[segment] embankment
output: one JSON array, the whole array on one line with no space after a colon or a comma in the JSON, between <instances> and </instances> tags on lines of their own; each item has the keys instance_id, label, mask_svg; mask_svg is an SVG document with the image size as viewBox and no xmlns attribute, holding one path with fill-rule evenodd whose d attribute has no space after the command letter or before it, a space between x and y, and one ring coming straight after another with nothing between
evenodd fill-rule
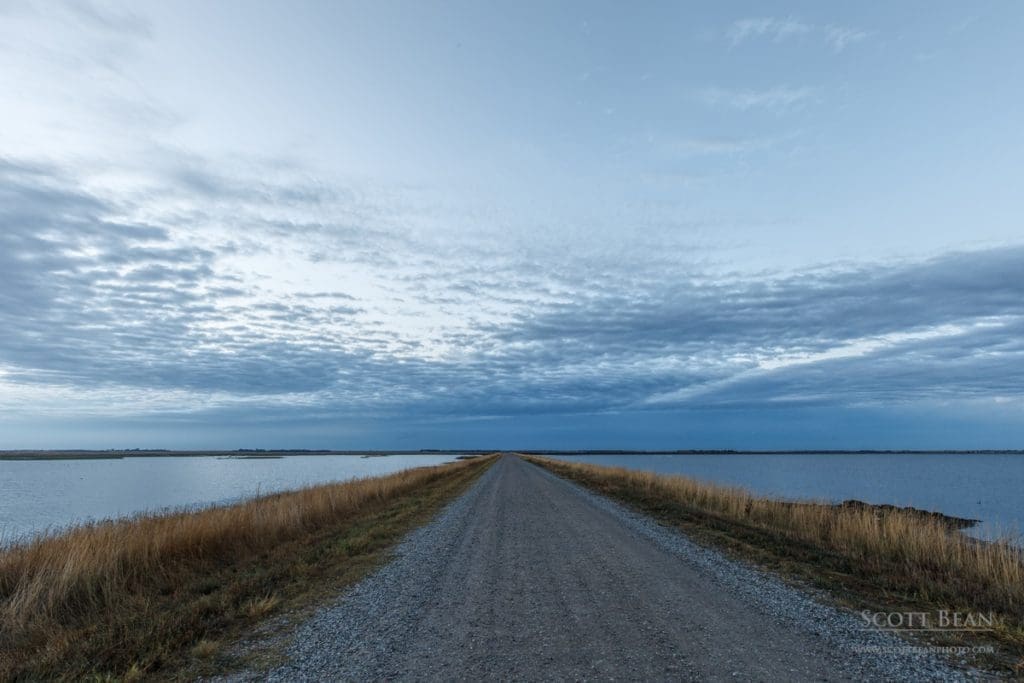
<instances>
[{"instance_id":1,"label":"embankment","mask_svg":"<svg viewBox=\"0 0 1024 683\"><path fill-rule=\"evenodd\" d=\"M1024 559L1020 549L1007 543L984 543L957 532L966 520L953 520L912 509L850 504L838 505L796 503L757 496L743 489L718 486L679 476L569 462L534 456L524 456L528 461L679 528L698 541L715 546L779 572L829 590L843 604L861 609L883 610L910 609L934 613L940 610L994 614L997 626L990 631L933 633L929 637L937 643L995 641L1005 656L996 666L1009 667L1024 655Z\"/></svg>"},{"instance_id":2,"label":"embankment","mask_svg":"<svg viewBox=\"0 0 1024 683\"><path fill-rule=\"evenodd\" d=\"M145 516L88 525L0 550L0 680L109 677L129 679L144 675L171 678L186 672L202 673L224 643L230 642L259 620L277 612L299 610L363 577L407 531L424 521L494 463L494 456L438 466L412 469L387 476L319 486L266 496L238 504L195 512Z\"/></svg>"}]
</instances>

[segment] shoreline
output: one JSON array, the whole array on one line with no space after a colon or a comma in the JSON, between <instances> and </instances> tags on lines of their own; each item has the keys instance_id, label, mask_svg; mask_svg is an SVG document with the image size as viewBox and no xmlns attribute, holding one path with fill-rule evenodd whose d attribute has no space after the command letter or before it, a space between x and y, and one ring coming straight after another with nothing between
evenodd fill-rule
<instances>
[{"instance_id":1,"label":"shoreline","mask_svg":"<svg viewBox=\"0 0 1024 683\"><path fill-rule=\"evenodd\" d=\"M496 460L487 457L404 470L387 475L270 494L234 504L187 512L152 514L82 525L0 549L0 680L100 679L133 680L143 676L161 678L195 677L217 667L220 650L271 616L302 613L355 582L386 560L391 548L469 485Z\"/></svg>"}]
</instances>

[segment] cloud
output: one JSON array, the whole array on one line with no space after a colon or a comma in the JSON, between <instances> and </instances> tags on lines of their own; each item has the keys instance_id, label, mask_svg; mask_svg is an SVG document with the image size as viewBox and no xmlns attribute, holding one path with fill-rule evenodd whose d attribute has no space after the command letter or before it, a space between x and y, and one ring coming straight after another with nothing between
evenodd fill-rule
<instances>
[{"instance_id":1,"label":"cloud","mask_svg":"<svg viewBox=\"0 0 1024 683\"><path fill-rule=\"evenodd\" d=\"M720 88L707 88L698 93L698 98L707 105L714 106L723 106L744 111L755 109L784 110L803 104L812 96L814 91L808 87L777 86L772 88L762 90L746 89L733 90Z\"/></svg>"},{"instance_id":2,"label":"cloud","mask_svg":"<svg viewBox=\"0 0 1024 683\"><path fill-rule=\"evenodd\" d=\"M753 372L691 396L704 404L755 406L781 404L848 405L909 405L948 402L1016 402L1024 406L1024 396L1019 388L1024 380L1024 347L1013 339L1023 331L1019 320L1011 323L972 328L923 342L909 342L882 346L866 354L793 365L780 371Z\"/></svg>"},{"instance_id":3,"label":"cloud","mask_svg":"<svg viewBox=\"0 0 1024 683\"><path fill-rule=\"evenodd\" d=\"M828 25L822 28L827 43L832 47L835 52L841 52L847 47L851 45L862 41L869 37L870 34L864 31L847 27L832 25Z\"/></svg>"},{"instance_id":4,"label":"cloud","mask_svg":"<svg viewBox=\"0 0 1024 683\"><path fill-rule=\"evenodd\" d=\"M947 255L919 263L830 271L817 274L714 284L675 283L653 290L602 292L531 315L494 333L526 358L558 358L563 367L585 366L588 358L601 357L613 367L629 366L648 381L631 386L633 400L684 405L743 402L769 404L774 401L795 400L841 403L884 402L940 395L965 399L994 394L1024 398L1024 392L1014 388L1015 374L1005 381L999 369L1024 360L1024 346L1017 339L1024 320L1024 284L1012 274L1024 266L1024 248ZM769 361L799 355L823 354L821 361L776 363ZM828 351L866 345L868 351L831 357ZM645 395L656 383L675 386L666 393ZM956 360L947 373L943 364Z\"/></svg>"},{"instance_id":5,"label":"cloud","mask_svg":"<svg viewBox=\"0 0 1024 683\"><path fill-rule=\"evenodd\" d=\"M100 29L116 34L124 34L139 38L150 38L152 34L152 26L146 18L128 9L102 6L88 0L75 0L68 2L61 3L62 9L74 18L78 23L85 22Z\"/></svg>"},{"instance_id":6,"label":"cloud","mask_svg":"<svg viewBox=\"0 0 1024 683\"><path fill-rule=\"evenodd\" d=\"M765 37L770 39L774 42L780 42L789 38L810 33L815 27L792 18L781 19L777 18L767 17L763 18L750 18L738 20L732 24L726 32L726 35L734 47L751 38Z\"/></svg>"},{"instance_id":7,"label":"cloud","mask_svg":"<svg viewBox=\"0 0 1024 683\"><path fill-rule=\"evenodd\" d=\"M0 322L6 332L0 344L0 364L5 365L7 381L87 387L129 385L157 390L176 389L272 394L315 390L331 384L338 368L365 356L339 348L339 342L314 333L360 310L353 306L278 303L275 307L238 305L239 297L251 297L254 291L238 287L237 278L223 273L220 255L212 249L179 244L169 228L119 219L122 208L87 192L48 168L5 161L0 166L4 181L0 203ZM296 326L304 331L305 340L290 339L281 329Z\"/></svg>"},{"instance_id":8,"label":"cloud","mask_svg":"<svg viewBox=\"0 0 1024 683\"><path fill-rule=\"evenodd\" d=\"M560 250L540 239L515 250L483 233L445 239L400 229L401 222L354 190L308 184L264 173L261 185L223 171L191 209L182 212L180 192L192 192L192 182L171 171L160 176L167 185L145 193L174 199L168 205L145 203L147 220L134 213L135 200L123 203L87 190L67 173L45 165L6 160L0 166L0 382L8 396L49 396L66 406L121 415L149 411L247 411L330 420L333 414L387 420L602 413L716 406L831 405L884 405L912 400L976 401L991 397L1024 402L1024 297L1024 247L947 254L930 260L823 268L801 274L711 275L640 239L631 248ZM282 206L307 217L284 224L273 212ZM301 278L316 267L326 269L315 287ZM254 237L254 250L236 248L241 235ZM328 219L334 212L351 215L340 224ZM284 280L271 282L260 263ZM390 267L378 267L385 250Z\"/></svg>"},{"instance_id":9,"label":"cloud","mask_svg":"<svg viewBox=\"0 0 1024 683\"><path fill-rule=\"evenodd\" d=\"M819 25L809 24L791 17L787 18L759 17L737 20L726 29L725 37L734 48L748 41L760 38L768 39L775 43L779 43L802 36L817 36L837 53L841 52L849 46L867 39L871 35L867 32L857 28L833 24Z\"/></svg>"},{"instance_id":10,"label":"cloud","mask_svg":"<svg viewBox=\"0 0 1024 683\"><path fill-rule=\"evenodd\" d=\"M712 156L736 156L750 153L770 148L774 143L774 139L762 138L722 136L707 136L705 137L694 137L672 138L659 142L662 152L670 158L681 157Z\"/></svg>"}]
</instances>

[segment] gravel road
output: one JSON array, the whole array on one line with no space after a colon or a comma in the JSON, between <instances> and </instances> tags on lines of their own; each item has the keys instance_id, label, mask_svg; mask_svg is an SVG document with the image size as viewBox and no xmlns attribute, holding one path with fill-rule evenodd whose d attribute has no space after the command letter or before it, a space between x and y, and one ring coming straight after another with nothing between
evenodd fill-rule
<instances>
[{"instance_id":1,"label":"gravel road","mask_svg":"<svg viewBox=\"0 0 1024 683\"><path fill-rule=\"evenodd\" d=\"M504 456L430 524L414 532L397 548L397 558L295 629L283 667L242 677L276 680L394 680L569 679L802 681L807 680L958 680L966 676L927 655L864 653L865 648L882 649L907 645L890 635L862 630L860 619L825 606L764 573L729 560L642 516L513 456Z\"/></svg>"}]
</instances>

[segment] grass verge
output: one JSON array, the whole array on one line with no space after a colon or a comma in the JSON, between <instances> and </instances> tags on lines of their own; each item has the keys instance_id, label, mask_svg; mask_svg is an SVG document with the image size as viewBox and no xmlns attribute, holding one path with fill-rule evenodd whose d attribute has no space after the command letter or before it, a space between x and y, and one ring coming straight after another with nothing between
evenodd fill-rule
<instances>
[{"instance_id":1,"label":"grass verge","mask_svg":"<svg viewBox=\"0 0 1024 683\"><path fill-rule=\"evenodd\" d=\"M390 475L275 494L233 505L194 512L146 516L87 525L0 551L0 680L174 678L219 670L221 649L270 615L314 603L364 576L406 532L425 521L494 462L493 456L439 466L412 469Z\"/></svg>"},{"instance_id":2,"label":"grass verge","mask_svg":"<svg viewBox=\"0 0 1024 683\"><path fill-rule=\"evenodd\" d=\"M884 509L870 506L849 507L809 503L796 503L757 496L743 489L713 485L686 478L523 455L526 460L624 503L680 529L699 542L712 545L772 570L828 590L841 604L858 610L925 612L936 617L940 611L994 615L995 627L988 631L934 632L926 636L930 643L947 646L995 644L997 654L977 659L974 663L1006 673L1024 674L1024 558L1020 549L1006 543L983 543L961 534L939 516L928 516L897 508Z\"/></svg>"}]
</instances>

